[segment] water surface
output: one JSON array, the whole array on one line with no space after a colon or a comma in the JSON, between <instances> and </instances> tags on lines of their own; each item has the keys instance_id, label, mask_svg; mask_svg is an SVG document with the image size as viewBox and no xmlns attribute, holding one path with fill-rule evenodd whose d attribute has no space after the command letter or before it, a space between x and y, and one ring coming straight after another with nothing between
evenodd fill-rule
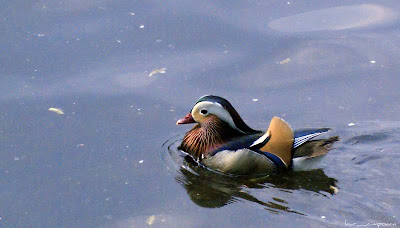
<instances>
[{"instance_id":1,"label":"water surface","mask_svg":"<svg viewBox=\"0 0 400 228\"><path fill-rule=\"evenodd\" d=\"M139 227L147 226L192 227L228 226L241 227L287 226L291 227L344 226L348 223L366 224L372 222L399 224L400 186L399 178L400 92L400 53L399 19L400 5L397 1L384 0L377 3L353 0L344 2L243 1L237 2L133 1L26 1L6 2L0 6L0 173L0 225L6 227ZM290 123L293 128L330 127L334 130L325 137L339 135L341 139L323 160L317 170L273 176L260 180L234 180L205 171L200 178L194 173L177 165L172 157L166 157L163 144L189 130L191 126L175 126L176 120L186 115L196 100L204 94L220 95L229 100L252 128L265 129L273 116L280 116ZM48 111L49 107L63 109L63 115ZM334 193L329 186L336 186L338 193Z\"/></svg>"}]
</instances>

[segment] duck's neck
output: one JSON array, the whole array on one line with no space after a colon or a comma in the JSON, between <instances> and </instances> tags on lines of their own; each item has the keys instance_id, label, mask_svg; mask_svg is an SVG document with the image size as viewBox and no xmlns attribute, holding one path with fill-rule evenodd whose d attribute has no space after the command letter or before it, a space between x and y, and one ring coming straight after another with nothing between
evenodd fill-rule
<instances>
[{"instance_id":1,"label":"duck's neck","mask_svg":"<svg viewBox=\"0 0 400 228\"><path fill-rule=\"evenodd\" d=\"M196 159L206 156L211 152L232 139L244 134L234 129L228 124L224 122L217 118L211 118L200 125L199 123L191 129L185 136L182 142L180 149L192 155Z\"/></svg>"}]
</instances>

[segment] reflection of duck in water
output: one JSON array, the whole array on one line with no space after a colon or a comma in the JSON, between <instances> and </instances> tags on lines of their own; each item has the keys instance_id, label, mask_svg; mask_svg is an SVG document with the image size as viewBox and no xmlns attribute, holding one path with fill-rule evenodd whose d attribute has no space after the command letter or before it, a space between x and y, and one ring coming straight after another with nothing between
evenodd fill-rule
<instances>
[{"instance_id":1,"label":"reflection of duck in water","mask_svg":"<svg viewBox=\"0 0 400 228\"><path fill-rule=\"evenodd\" d=\"M329 130L329 128L313 129L301 130L293 132L290 126L283 120L277 117L273 118L267 131L265 132L254 130L247 126L233 107L227 100L217 96L208 95L200 98L196 103L189 114L177 121L177 124L197 123L185 136L180 147L180 149L190 154L193 158L209 168L226 173L235 174L268 174L279 169L301 169L312 164L316 157L320 157L328 152L330 145L339 138L335 137L323 140L309 141L313 138Z\"/></svg>"},{"instance_id":2,"label":"reflection of duck in water","mask_svg":"<svg viewBox=\"0 0 400 228\"><path fill-rule=\"evenodd\" d=\"M277 213L282 212L290 212L299 214L303 213L291 209L287 201L271 194L272 191L265 191L265 197L260 197L260 193L254 193L255 189L274 188L284 191L288 191L302 189L318 193L324 195L327 193L333 194L336 189L335 185L338 180L326 176L322 169L317 169L309 171L289 172L284 172L274 175L252 178L248 176L233 176L216 173L199 166L184 162L184 168L181 168L179 173L175 180L185 188L192 201L196 204L202 207L213 208L222 207L228 204L243 200L255 203L263 206L266 210ZM256 198L255 194L259 195Z\"/></svg>"}]
</instances>

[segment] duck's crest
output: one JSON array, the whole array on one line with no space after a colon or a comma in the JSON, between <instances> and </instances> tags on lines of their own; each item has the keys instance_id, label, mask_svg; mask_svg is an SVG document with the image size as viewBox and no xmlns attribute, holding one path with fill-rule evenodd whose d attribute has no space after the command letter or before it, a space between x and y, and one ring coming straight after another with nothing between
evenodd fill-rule
<instances>
[{"instance_id":1,"label":"duck's crest","mask_svg":"<svg viewBox=\"0 0 400 228\"><path fill-rule=\"evenodd\" d=\"M242 119L238 113L234 108L229 101L221 97L213 95L206 95L201 97L197 100L196 104L201 102L203 101L207 101L217 103L221 105L224 109L228 111L230 116L231 116L234 123L237 129L244 133L249 134L259 133L259 131L253 129L248 126Z\"/></svg>"}]
</instances>

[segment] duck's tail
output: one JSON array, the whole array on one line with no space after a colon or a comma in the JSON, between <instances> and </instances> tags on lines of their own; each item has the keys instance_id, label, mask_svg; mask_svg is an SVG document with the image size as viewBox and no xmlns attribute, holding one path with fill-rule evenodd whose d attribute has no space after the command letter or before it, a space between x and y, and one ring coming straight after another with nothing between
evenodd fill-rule
<instances>
[{"instance_id":1,"label":"duck's tail","mask_svg":"<svg viewBox=\"0 0 400 228\"><path fill-rule=\"evenodd\" d=\"M292 166L293 170L298 171L303 170L307 170L319 168L318 164L320 159L325 155L331 150L334 143L339 140L339 136L334 136L327 139L314 140L303 143L302 145L294 150L294 156L292 162Z\"/></svg>"},{"instance_id":2,"label":"duck's tail","mask_svg":"<svg viewBox=\"0 0 400 228\"><path fill-rule=\"evenodd\" d=\"M325 139L308 141L304 143L300 146L294 149L294 153L293 158L303 157L312 158L324 155L328 153L333 143L339 140L339 136L335 136Z\"/></svg>"}]
</instances>

